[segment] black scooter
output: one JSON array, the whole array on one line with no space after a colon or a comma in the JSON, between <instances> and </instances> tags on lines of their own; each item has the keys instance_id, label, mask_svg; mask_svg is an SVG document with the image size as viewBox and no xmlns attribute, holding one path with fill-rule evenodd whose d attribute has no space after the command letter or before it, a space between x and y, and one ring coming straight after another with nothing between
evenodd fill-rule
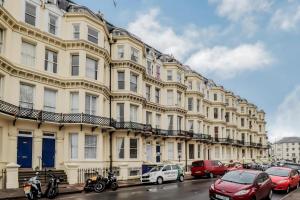
<instances>
[{"instance_id":1,"label":"black scooter","mask_svg":"<svg viewBox=\"0 0 300 200\"><path fill-rule=\"evenodd\" d=\"M47 188L44 194L44 197L51 199L53 199L58 196L59 192L59 191L58 187L59 183L63 181L62 177L57 177L54 175L50 173L48 175L50 178L48 182Z\"/></svg>"},{"instance_id":2,"label":"black scooter","mask_svg":"<svg viewBox=\"0 0 300 200\"><path fill-rule=\"evenodd\" d=\"M106 179L106 177L101 180L105 183L105 188L110 188L114 191L118 189L118 185L116 175L115 177L114 173L110 172L108 172L108 176Z\"/></svg>"},{"instance_id":3,"label":"black scooter","mask_svg":"<svg viewBox=\"0 0 300 200\"><path fill-rule=\"evenodd\" d=\"M42 195L41 188L41 183L38 176L39 174L37 171L36 176L35 176L31 178L27 181L24 183L23 188L25 195L28 200L35 200L40 199Z\"/></svg>"}]
</instances>

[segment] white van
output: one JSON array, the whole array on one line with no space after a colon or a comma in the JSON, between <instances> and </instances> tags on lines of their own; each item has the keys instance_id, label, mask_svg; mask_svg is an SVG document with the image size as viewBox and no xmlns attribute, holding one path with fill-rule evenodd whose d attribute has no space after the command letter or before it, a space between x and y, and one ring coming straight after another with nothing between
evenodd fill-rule
<instances>
[{"instance_id":1,"label":"white van","mask_svg":"<svg viewBox=\"0 0 300 200\"><path fill-rule=\"evenodd\" d=\"M141 178L141 182L144 183L154 183L161 184L165 181L173 181L177 180L181 182L185 181L184 180L184 175L183 171L179 165L175 165L170 164L166 165L159 165L153 168L148 172L142 175Z\"/></svg>"}]
</instances>

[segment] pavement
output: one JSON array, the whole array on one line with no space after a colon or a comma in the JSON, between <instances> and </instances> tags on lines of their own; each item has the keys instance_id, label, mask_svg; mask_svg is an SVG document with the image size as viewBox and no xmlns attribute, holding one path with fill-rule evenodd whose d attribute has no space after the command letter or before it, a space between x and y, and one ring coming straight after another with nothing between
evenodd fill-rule
<instances>
[{"instance_id":1,"label":"pavement","mask_svg":"<svg viewBox=\"0 0 300 200\"><path fill-rule=\"evenodd\" d=\"M192 200L198 199L205 200L209 200L208 193L209 188L211 184L216 180L214 179L193 179L190 175L186 175L184 183L174 182L166 183L162 185L154 185L148 184L146 185L142 185L139 180L120 181L118 182L120 187L117 191L105 190L107 191L99 194L92 192L88 193L82 192L83 184L75 185L60 185L60 194L56 199L71 200L97 200L95 199L110 200L112 199L117 200L126 200L130 199L141 200L175 200L179 199ZM0 199L25 199L24 194L22 189L16 189L12 190L0 190ZM291 192L286 198L284 193L274 193L272 200L281 200L284 198L290 200L300 200L300 188L299 190Z\"/></svg>"}]
</instances>

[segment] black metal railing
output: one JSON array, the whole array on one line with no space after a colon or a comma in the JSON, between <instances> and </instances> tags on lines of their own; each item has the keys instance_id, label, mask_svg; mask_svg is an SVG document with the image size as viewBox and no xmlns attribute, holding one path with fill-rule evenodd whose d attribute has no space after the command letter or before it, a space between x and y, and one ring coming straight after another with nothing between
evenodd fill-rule
<instances>
[{"instance_id":1,"label":"black metal railing","mask_svg":"<svg viewBox=\"0 0 300 200\"><path fill-rule=\"evenodd\" d=\"M0 112L14 117L19 118L34 120L42 122L49 122L61 124L90 124L98 126L108 126L112 127L116 129L128 129L136 131L145 132L160 136L171 136L180 137L193 138L208 142L224 144L230 144L240 146L247 146L261 148L269 148L268 145L263 145L259 143L255 143L251 142L247 143L243 140L236 140L229 138L214 138L209 135L200 133L194 133L193 131L175 130L166 130L162 129L154 128L149 124L145 124L134 122L118 122L112 119L105 117L98 116L82 113L58 113L32 109L24 108L19 107L1 100L0 101Z\"/></svg>"}]
</instances>

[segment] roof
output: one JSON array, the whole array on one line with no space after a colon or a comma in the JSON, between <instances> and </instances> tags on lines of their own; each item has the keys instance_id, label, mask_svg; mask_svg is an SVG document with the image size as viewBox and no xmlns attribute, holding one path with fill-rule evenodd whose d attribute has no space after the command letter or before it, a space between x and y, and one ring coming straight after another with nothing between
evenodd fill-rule
<instances>
[{"instance_id":1,"label":"roof","mask_svg":"<svg viewBox=\"0 0 300 200\"><path fill-rule=\"evenodd\" d=\"M275 142L276 144L289 143L300 143L300 137L285 137L279 140L280 141Z\"/></svg>"}]
</instances>

